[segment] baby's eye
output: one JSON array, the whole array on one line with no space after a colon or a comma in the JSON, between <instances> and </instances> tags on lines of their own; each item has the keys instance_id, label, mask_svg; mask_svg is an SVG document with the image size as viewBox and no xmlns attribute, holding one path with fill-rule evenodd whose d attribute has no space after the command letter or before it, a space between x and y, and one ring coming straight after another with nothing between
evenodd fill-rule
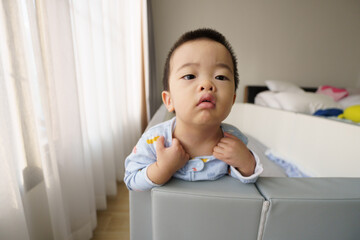
<instances>
[{"instance_id":1,"label":"baby's eye","mask_svg":"<svg viewBox=\"0 0 360 240\"><path fill-rule=\"evenodd\" d=\"M223 80L221 81L225 80L229 80L226 76L222 75L219 75L215 77L215 79L219 80Z\"/></svg>"},{"instance_id":2,"label":"baby's eye","mask_svg":"<svg viewBox=\"0 0 360 240\"><path fill-rule=\"evenodd\" d=\"M186 80L190 80L195 78L195 75L192 74L188 74L182 77L182 78Z\"/></svg>"}]
</instances>

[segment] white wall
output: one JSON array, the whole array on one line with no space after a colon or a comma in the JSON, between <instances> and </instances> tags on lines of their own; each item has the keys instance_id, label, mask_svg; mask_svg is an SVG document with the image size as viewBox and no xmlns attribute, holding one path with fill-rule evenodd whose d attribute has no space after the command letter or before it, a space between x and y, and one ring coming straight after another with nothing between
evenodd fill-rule
<instances>
[{"instance_id":1,"label":"white wall","mask_svg":"<svg viewBox=\"0 0 360 240\"><path fill-rule=\"evenodd\" d=\"M161 83L163 67L167 53L172 45L183 32L201 27L210 27L216 29L224 34L233 46L238 58L238 65L240 77L240 84L238 94L238 102L243 100L243 86L248 85L263 85L265 79L277 79L293 82L303 86L317 87L322 84L329 84L341 87L360 87L360 0L355 0L149 0L152 8L155 46L157 80Z\"/></svg>"}]
</instances>

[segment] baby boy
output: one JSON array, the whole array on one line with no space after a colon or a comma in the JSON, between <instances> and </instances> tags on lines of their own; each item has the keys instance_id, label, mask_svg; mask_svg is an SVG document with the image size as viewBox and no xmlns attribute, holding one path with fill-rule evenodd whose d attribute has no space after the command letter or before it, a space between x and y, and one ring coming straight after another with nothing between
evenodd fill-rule
<instances>
[{"instance_id":1,"label":"baby boy","mask_svg":"<svg viewBox=\"0 0 360 240\"><path fill-rule=\"evenodd\" d=\"M228 116L235 101L238 84L237 60L230 45L223 35L213 29L200 29L188 32L181 36L171 49L166 60L163 80L164 90L162 94L162 100L169 112L175 112L174 118L153 127L144 133L125 162L126 171L124 180L127 186L131 190L141 191L150 189L156 186L160 186L174 177L189 181L214 180L228 174L244 183L252 183L256 181L263 169L256 154L247 148L247 138L235 127L221 122Z\"/></svg>"}]
</instances>

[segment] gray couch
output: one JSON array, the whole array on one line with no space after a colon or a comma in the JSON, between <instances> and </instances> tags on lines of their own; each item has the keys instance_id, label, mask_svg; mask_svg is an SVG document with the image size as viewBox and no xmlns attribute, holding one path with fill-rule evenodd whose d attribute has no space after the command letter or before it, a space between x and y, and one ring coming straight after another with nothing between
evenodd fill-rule
<instances>
[{"instance_id":1,"label":"gray couch","mask_svg":"<svg viewBox=\"0 0 360 240\"><path fill-rule=\"evenodd\" d=\"M131 240L138 240L142 239L151 240L177 240L184 239L207 240L212 239L216 240L239 239L251 240L262 239L266 240L323 239L329 240L360 239L360 178L303 178L263 177L259 178L256 184L244 184L228 176L215 181L189 182L173 179L163 186L155 188L146 192L130 192L130 232Z\"/></svg>"}]
</instances>

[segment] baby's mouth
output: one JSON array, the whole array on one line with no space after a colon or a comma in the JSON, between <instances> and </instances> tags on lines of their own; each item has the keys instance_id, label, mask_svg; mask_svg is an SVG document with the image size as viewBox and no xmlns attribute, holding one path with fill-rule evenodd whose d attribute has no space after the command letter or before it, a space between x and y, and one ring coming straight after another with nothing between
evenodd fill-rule
<instances>
[{"instance_id":1,"label":"baby's mouth","mask_svg":"<svg viewBox=\"0 0 360 240\"><path fill-rule=\"evenodd\" d=\"M216 104L215 97L211 94L206 94L202 95L197 105L199 107L203 109L210 109L215 108Z\"/></svg>"}]
</instances>

